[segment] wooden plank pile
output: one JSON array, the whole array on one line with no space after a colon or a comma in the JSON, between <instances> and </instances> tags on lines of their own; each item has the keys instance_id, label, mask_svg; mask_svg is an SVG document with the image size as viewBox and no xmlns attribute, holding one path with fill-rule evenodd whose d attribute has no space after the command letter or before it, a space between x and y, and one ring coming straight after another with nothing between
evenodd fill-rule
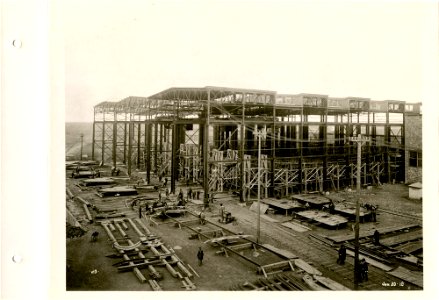
<instances>
[{"instance_id":1,"label":"wooden plank pile","mask_svg":"<svg viewBox=\"0 0 439 300\"><path fill-rule=\"evenodd\" d=\"M276 248L275 246L268 244L263 244L262 246L279 255L288 259L293 259L297 258L297 255L294 254L287 250Z\"/></svg>"},{"instance_id":2,"label":"wooden plank pile","mask_svg":"<svg viewBox=\"0 0 439 300\"><path fill-rule=\"evenodd\" d=\"M284 274L277 274L273 276L266 278L261 278L253 282L249 282L247 281L241 284L236 284L229 289L236 291L301 291L312 290L298 277L294 273Z\"/></svg>"},{"instance_id":3,"label":"wooden plank pile","mask_svg":"<svg viewBox=\"0 0 439 300\"><path fill-rule=\"evenodd\" d=\"M396 246L395 249L402 252L406 254L410 254L420 250L421 249L423 249L423 242L421 241L417 241L415 242L411 242Z\"/></svg>"},{"instance_id":4,"label":"wooden plank pile","mask_svg":"<svg viewBox=\"0 0 439 300\"><path fill-rule=\"evenodd\" d=\"M164 267L173 277L178 279L186 290L195 290L197 286L189 279L194 276L183 263L173 250L166 247L157 236L153 235L147 228L140 219L135 219L136 223L131 219L116 219L109 221L100 222L113 244L113 248L118 252L115 254L107 255L107 257L114 258L122 258L123 260L112 264L117 268L118 272L122 272L133 271L141 283L149 282L152 290L156 291L163 290L157 280L162 279L162 275L156 270L156 267ZM135 244L125 230L129 230L129 227L125 221L133 228L139 239ZM113 232L117 232L129 245L123 245L114 237ZM146 279L140 269L148 269L150 279ZM148 252L152 255L145 256ZM141 228L139 230L138 224Z\"/></svg>"},{"instance_id":5,"label":"wooden plank pile","mask_svg":"<svg viewBox=\"0 0 439 300\"><path fill-rule=\"evenodd\" d=\"M266 278L270 275L271 275L283 272L287 270L288 271L294 271L294 268L292 264L292 261L288 260L278 262L266 265L264 265L260 267L260 271Z\"/></svg>"},{"instance_id":6,"label":"wooden plank pile","mask_svg":"<svg viewBox=\"0 0 439 300\"><path fill-rule=\"evenodd\" d=\"M309 227L299 224L296 222L285 222L281 224L283 226L295 230L293 231L301 232L305 232L311 230Z\"/></svg>"},{"instance_id":7,"label":"wooden plank pile","mask_svg":"<svg viewBox=\"0 0 439 300\"><path fill-rule=\"evenodd\" d=\"M307 211L297 212L296 215L317 223L326 225L332 228L338 228L341 226L345 226L348 222L348 220L344 217L336 215L331 214L326 212L315 210L305 210Z\"/></svg>"},{"instance_id":8,"label":"wooden plank pile","mask_svg":"<svg viewBox=\"0 0 439 300\"><path fill-rule=\"evenodd\" d=\"M423 234L422 230L415 230L417 231L413 231L406 233L400 234L386 238L381 239L380 242L382 245L390 247L407 242L414 241L422 239L423 235Z\"/></svg>"},{"instance_id":9,"label":"wooden plank pile","mask_svg":"<svg viewBox=\"0 0 439 300\"><path fill-rule=\"evenodd\" d=\"M419 224L409 224L411 225L396 226L388 227L379 229L380 234L384 234L401 231L410 229L419 228L420 228ZM355 235L353 234L342 234L344 235L325 236L326 238L331 240L336 243L342 243L347 241L351 241L355 239ZM359 237L361 238L365 238L372 237L374 233L375 229L371 229L373 230L368 230L360 231L360 233Z\"/></svg>"},{"instance_id":10,"label":"wooden plank pile","mask_svg":"<svg viewBox=\"0 0 439 300\"><path fill-rule=\"evenodd\" d=\"M99 189L96 194L100 197L119 196L125 196L136 195L138 194L137 189L131 186L117 186L115 187Z\"/></svg>"},{"instance_id":11,"label":"wooden plank pile","mask_svg":"<svg viewBox=\"0 0 439 300\"><path fill-rule=\"evenodd\" d=\"M110 185L115 184L115 181L113 179L109 178L94 178L92 179L85 179L81 180L81 185L86 186L97 186Z\"/></svg>"}]
</instances>

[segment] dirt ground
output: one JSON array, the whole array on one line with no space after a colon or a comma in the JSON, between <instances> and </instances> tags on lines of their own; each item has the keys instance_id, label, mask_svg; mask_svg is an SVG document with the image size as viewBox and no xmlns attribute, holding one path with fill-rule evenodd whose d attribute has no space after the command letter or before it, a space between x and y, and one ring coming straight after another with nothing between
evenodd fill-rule
<instances>
[{"instance_id":1,"label":"dirt ground","mask_svg":"<svg viewBox=\"0 0 439 300\"><path fill-rule=\"evenodd\" d=\"M151 291L150 285L140 283L133 272L118 273L112 264L120 260L106 257L105 255L114 253L107 235L100 224L88 224L83 211L76 201L67 201L69 208L87 231L84 236L66 239L66 253L67 257L66 270L67 281L66 286L67 291ZM147 217L143 217L142 221L152 233L160 237L167 247L173 249L175 253L186 265L190 265L200 277L195 276L191 279L200 291L222 291L229 290L238 283L251 282L260 278L254 265L235 255L228 256L215 254L220 249L195 239L188 239L192 232L184 228L180 229L172 223L152 227ZM422 201L408 199L408 188L401 184L377 186L370 190L363 190L360 196L360 202L378 205L378 222L361 224L360 231L375 228L412 224L422 224ZM301 222L312 230L304 233L280 226L281 222L292 220L292 216L287 216L283 213L271 213L261 218L260 241L292 252L301 256L311 252L322 246L311 245L306 250L299 240L306 241L309 233L325 236L347 234L353 234L350 224L345 228L337 230L323 228L317 225ZM207 211L207 220L218 224L219 203L223 203L226 208L238 220L234 224L220 225L234 232L256 235L257 214L249 210L250 202L243 205L232 195L222 194L211 206L211 211ZM115 207L126 214L126 217L137 218L139 214L127 206L125 199L133 197L119 197L101 198L95 195L93 187L83 192L75 185L79 180L67 179L66 184L75 195L80 195L93 204L104 208ZM184 291L181 282L173 277L165 268L159 268L163 278L159 283L164 290L173 291ZM327 195L336 203L343 202L355 203L357 194L354 192L344 191ZM202 266L198 266L196 254L199 247L203 248L205 256ZM305 257L309 263L319 268L319 254ZM246 255L253 256L254 259L265 257L263 248L258 251L247 251ZM325 249L329 253L326 259L331 261L336 259L336 249ZM100 234L97 242L90 242L90 234L97 230ZM188 210L198 211L202 208L200 204L189 203ZM186 186L177 186L178 191L181 187L186 194ZM156 192L144 195L157 196ZM346 282L346 286L352 286L351 282ZM128 229L127 234L135 234Z\"/></svg>"}]
</instances>

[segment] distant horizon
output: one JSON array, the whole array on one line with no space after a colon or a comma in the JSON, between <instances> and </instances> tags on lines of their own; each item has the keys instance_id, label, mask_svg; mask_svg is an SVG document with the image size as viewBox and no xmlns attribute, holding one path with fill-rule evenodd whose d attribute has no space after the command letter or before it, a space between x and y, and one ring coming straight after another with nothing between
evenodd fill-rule
<instances>
[{"instance_id":1,"label":"distant horizon","mask_svg":"<svg viewBox=\"0 0 439 300\"><path fill-rule=\"evenodd\" d=\"M93 123L93 121L65 121L65 123Z\"/></svg>"}]
</instances>

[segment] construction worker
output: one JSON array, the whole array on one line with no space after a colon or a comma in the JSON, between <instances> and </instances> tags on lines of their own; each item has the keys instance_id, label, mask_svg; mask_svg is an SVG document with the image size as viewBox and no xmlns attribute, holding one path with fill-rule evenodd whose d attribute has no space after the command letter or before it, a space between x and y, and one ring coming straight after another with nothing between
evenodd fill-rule
<instances>
[{"instance_id":1,"label":"construction worker","mask_svg":"<svg viewBox=\"0 0 439 300\"><path fill-rule=\"evenodd\" d=\"M92 242L96 242L99 234L99 232L95 231L94 231L91 236L91 240Z\"/></svg>"},{"instance_id":2,"label":"construction worker","mask_svg":"<svg viewBox=\"0 0 439 300\"><path fill-rule=\"evenodd\" d=\"M199 266L201 266L203 261L204 256L204 252L200 246L199 249L197 253L198 262Z\"/></svg>"},{"instance_id":3,"label":"construction worker","mask_svg":"<svg viewBox=\"0 0 439 300\"><path fill-rule=\"evenodd\" d=\"M206 224L204 209L205 208L203 208L199 215L200 220L200 224L202 225Z\"/></svg>"},{"instance_id":4,"label":"construction worker","mask_svg":"<svg viewBox=\"0 0 439 300\"><path fill-rule=\"evenodd\" d=\"M220 206L220 210L221 222L224 223L225 212L225 208L221 202Z\"/></svg>"},{"instance_id":5,"label":"construction worker","mask_svg":"<svg viewBox=\"0 0 439 300\"><path fill-rule=\"evenodd\" d=\"M179 199L177 200L183 200L183 196L184 197L182 189L180 189L179 193L177 198Z\"/></svg>"},{"instance_id":6,"label":"construction worker","mask_svg":"<svg viewBox=\"0 0 439 300\"><path fill-rule=\"evenodd\" d=\"M339 258L338 256L337 262L338 264L343 265L345 264L346 256L346 247L342 244L338 252Z\"/></svg>"},{"instance_id":7,"label":"construction worker","mask_svg":"<svg viewBox=\"0 0 439 300\"><path fill-rule=\"evenodd\" d=\"M360 277L361 281L368 281L368 264L365 259L364 257L360 262Z\"/></svg>"},{"instance_id":8,"label":"construction worker","mask_svg":"<svg viewBox=\"0 0 439 300\"><path fill-rule=\"evenodd\" d=\"M335 212L335 206L333 202L331 201L329 205L329 212L330 214L334 214Z\"/></svg>"},{"instance_id":9,"label":"construction worker","mask_svg":"<svg viewBox=\"0 0 439 300\"><path fill-rule=\"evenodd\" d=\"M375 230L374 234L373 235L374 243L375 245L379 245L380 243L379 238L380 240L380 234L378 230Z\"/></svg>"},{"instance_id":10,"label":"construction worker","mask_svg":"<svg viewBox=\"0 0 439 300\"><path fill-rule=\"evenodd\" d=\"M370 221L377 222L376 213L377 215L377 207L374 205L372 205L370 209L371 211L371 218L372 220Z\"/></svg>"},{"instance_id":11,"label":"construction worker","mask_svg":"<svg viewBox=\"0 0 439 300\"><path fill-rule=\"evenodd\" d=\"M134 207L137 205L138 199L134 199L136 200L133 200L131 204L131 207L134 211Z\"/></svg>"}]
</instances>

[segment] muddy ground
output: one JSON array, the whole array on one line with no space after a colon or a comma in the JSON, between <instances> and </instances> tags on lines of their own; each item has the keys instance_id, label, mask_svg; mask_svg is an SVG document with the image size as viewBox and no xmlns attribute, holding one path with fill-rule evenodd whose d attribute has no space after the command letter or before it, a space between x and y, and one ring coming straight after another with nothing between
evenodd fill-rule
<instances>
[{"instance_id":1,"label":"muddy ground","mask_svg":"<svg viewBox=\"0 0 439 300\"><path fill-rule=\"evenodd\" d=\"M141 283L132 272L120 273L111 265L118 260L105 257L109 254L114 253L106 233L98 223L89 224L86 219L83 210L75 200L68 202L68 206L87 232L80 237L66 239L66 274L67 278L66 289L70 291L151 291L149 283ZM208 291L227 291L239 283L256 281L260 277L255 266L241 258L233 254L228 257L216 253L219 249L196 239L190 239L191 231L177 227L172 223L155 226L144 216L142 221L150 231L160 237L168 248L172 248L181 260L192 267L198 275L192 278L197 290ZM337 250L324 245L308 242L310 233L325 236L347 234L352 234L351 224L342 229L337 230L324 228L316 224L301 222L312 230L302 233L280 226L281 222L293 220L293 216L271 212L261 219L261 232L260 241L293 252L317 268L323 270L324 275L334 279L348 287L353 288L352 279L345 276L338 276L336 271L318 264L336 262ZM368 222L360 225L360 231L414 223L422 225L422 201L408 199L408 188L403 184L386 185L362 191L359 202L379 205L377 222ZM207 220L218 224L219 206L222 202L237 220L234 224L220 225L234 232L256 235L257 214L249 209L251 202L242 205L232 194L221 194L211 205L211 209L207 213ZM138 213L126 204L131 197L110 197L109 199L97 197L93 188L82 191L74 185L80 180L68 179L66 183L73 193L81 196L95 205L107 208L115 207L124 212L127 217L138 218ZM165 269L160 268L163 278L159 283L165 291L185 291L181 282L173 277ZM347 202L354 203L358 195L354 192L344 191L327 195L337 202ZM200 246L204 249L205 258L202 266L198 266L196 254ZM254 259L265 257L263 248L256 251L245 253ZM90 236L93 231L101 232L97 242L90 242ZM189 202L188 209L194 211L199 211L202 205ZM365 289L380 289L378 284L362 287ZM186 185L177 186L177 190L181 188L186 192ZM156 192L144 194L154 197ZM126 233L134 235L130 228ZM318 261L321 256L323 261ZM270 263L269 258L266 263Z\"/></svg>"}]
</instances>

